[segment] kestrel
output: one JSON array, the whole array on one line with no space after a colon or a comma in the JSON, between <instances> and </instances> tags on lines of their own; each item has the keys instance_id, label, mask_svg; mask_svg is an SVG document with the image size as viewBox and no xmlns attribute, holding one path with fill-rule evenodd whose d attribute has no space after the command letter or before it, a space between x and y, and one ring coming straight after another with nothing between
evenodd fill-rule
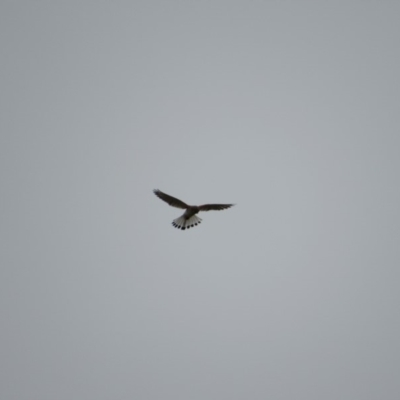
<instances>
[{"instance_id":1,"label":"kestrel","mask_svg":"<svg viewBox=\"0 0 400 400\"><path fill-rule=\"evenodd\" d=\"M202 219L197 216L196 214L201 211L219 210L223 210L231 207L235 204L206 204L198 206L188 205L182 201L176 198L164 193L157 189L154 189L154 194L162 200L169 204L170 206L182 209L186 209L185 210L184 214L177 219L173 220L172 225L176 228L183 230L196 226L201 223Z\"/></svg>"}]
</instances>

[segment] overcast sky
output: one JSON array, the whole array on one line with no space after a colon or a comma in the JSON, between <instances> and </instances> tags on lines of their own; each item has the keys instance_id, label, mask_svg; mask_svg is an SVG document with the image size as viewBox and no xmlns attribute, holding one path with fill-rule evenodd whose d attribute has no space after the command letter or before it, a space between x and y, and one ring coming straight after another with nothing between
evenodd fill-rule
<instances>
[{"instance_id":1,"label":"overcast sky","mask_svg":"<svg viewBox=\"0 0 400 400\"><path fill-rule=\"evenodd\" d=\"M219 1L2 1L0 5L1 86L0 123L0 398L6 400L212 400L272 399L287 400L398 400L400 396L400 74L400 3L395 1ZM156 188L194 205L208 202L237 203L228 210L202 213L203 223L190 231L175 230L170 223L183 211L168 206L151 193Z\"/></svg>"}]
</instances>

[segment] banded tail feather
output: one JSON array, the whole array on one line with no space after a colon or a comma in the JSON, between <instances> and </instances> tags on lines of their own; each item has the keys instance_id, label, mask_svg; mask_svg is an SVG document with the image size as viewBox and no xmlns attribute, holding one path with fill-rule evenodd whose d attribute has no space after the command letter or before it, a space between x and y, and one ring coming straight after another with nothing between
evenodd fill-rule
<instances>
[{"instance_id":1,"label":"banded tail feather","mask_svg":"<svg viewBox=\"0 0 400 400\"><path fill-rule=\"evenodd\" d=\"M175 228L183 230L191 228L201 223L202 219L199 217L195 215L192 216L188 219L186 219L183 214L182 216L173 220L172 224Z\"/></svg>"}]
</instances>

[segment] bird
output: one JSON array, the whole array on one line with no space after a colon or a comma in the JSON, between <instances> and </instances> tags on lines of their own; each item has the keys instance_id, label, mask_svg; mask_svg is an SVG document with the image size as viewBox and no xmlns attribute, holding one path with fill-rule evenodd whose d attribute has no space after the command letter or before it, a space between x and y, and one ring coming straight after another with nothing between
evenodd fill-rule
<instances>
[{"instance_id":1,"label":"bird","mask_svg":"<svg viewBox=\"0 0 400 400\"><path fill-rule=\"evenodd\" d=\"M157 189L153 190L153 191L156 196L171 206L185 210L184 214L178 218L173 220L172 224L175 228L183 230L191 228L201 223L202 219L196 215L199 211L222 210L227 209L235 205L233 204L206 204L198 206L194 205L189 205L184 202L161 191Z\"/></svg>"}]
</instances>

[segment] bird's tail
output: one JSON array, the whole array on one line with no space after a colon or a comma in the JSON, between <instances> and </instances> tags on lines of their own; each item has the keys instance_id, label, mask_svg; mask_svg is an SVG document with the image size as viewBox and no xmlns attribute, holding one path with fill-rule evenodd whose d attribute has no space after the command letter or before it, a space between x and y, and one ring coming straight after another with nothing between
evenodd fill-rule
<instances>
[{"instance_id":1,"label":"bird's tail","mask_svg":"<svg viewBox=\"0 0 400 400\"><path fill-rule=\"evenodd\" d=\"M202 219L197 216L198 215L194 215L188 219L186 219L182 216L174 220L173 219L172 225L177 228L183 230L196 226L201 223Z\"/></svg>"}]
</instances>

